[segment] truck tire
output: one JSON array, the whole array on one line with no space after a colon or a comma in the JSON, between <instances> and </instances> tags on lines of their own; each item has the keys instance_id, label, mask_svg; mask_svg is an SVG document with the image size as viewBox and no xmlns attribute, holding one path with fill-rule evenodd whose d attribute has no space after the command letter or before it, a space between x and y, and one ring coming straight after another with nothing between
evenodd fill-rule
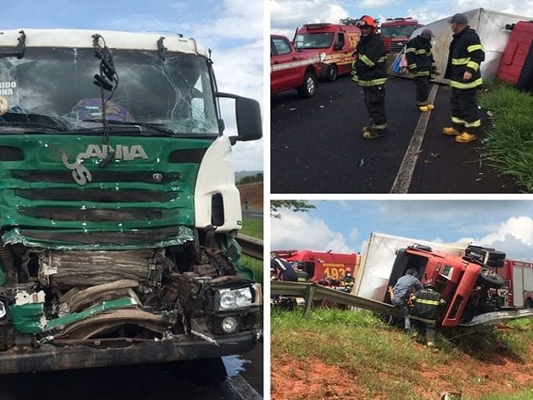
<instances>
[{"instance_id":1,"label":"truck tire","mask_svg":"<svg viewBox=\"0 0 533 400\"><path fill-rule=\"evenodd\" d=\"M310 71L307 71L304 78L304 81L301 86L297 89L298 91L299 96L303 98L309 98L313 96L314 96L316 90L317 84L317 79L314 73Z\"/></svg>"},{"instance_id":2,"label":"truck tire","mask_svg":"<svg viewBox=\"0 0 533 400\"><path fill-rule=\"evenodd\" d=\"M491 288L498 289L502 287L505 283L504 279L499 275L487 269L482 269L478 279L478 283L486 287Z\"/></svg>"},{"instance_id":3,"label":"truck tire","mask_svg":"<svg viewBox=\"0 0 533 400\"><path fill-rule=\"evenodd\" d=\"M488 260L496 261L501 260L503 261L506 257L506 253L499 251L494 250L490 250L489 252L488 250Z\"/></svg>"},{"instance_id":4,"label":"truck tire","mask_svg":"<svg viewBox=\"0 0 533 400\"><path fill-rule=\"evenodd\" d=\"M330 82L334 82L338 77L338 69L336 65L333 64L328 67L327 76L327 80Z\"/></svg>"},{"instance_id":5,"label":"truck tire","mask_svg":"<svg viewBox=\"0 0 533 400\"><path fill-rule=\"evenodd\" d=\"M495 268L502 268L504 264L504 260L491 260L489 259L486 264L488 267Z\"/></svg>"}]
</instances>

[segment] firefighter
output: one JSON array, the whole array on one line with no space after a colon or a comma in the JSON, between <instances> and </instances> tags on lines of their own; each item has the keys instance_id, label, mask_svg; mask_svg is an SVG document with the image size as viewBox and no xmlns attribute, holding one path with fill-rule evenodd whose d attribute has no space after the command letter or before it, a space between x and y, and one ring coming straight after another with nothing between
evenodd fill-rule
<instances>
[{"instance_id":1,"label":"firefighter","mask_svg":"<svg viewBox=\"0 0 533 400\"><path fill-rule=\"evenodd\" d=\"M365 15L355 23L361 29L361 38L357 45L354 55L355 60L352 64L352 80L362 87L364 95L365 104L370 120L370 127L362 127L362 134L364 139L371 139L385 136L387 132L387 123L385 109L385 85L387 77L386 68L386 50L382 38L377 32L377 23L372 17Z\"/></svg>"},{"instance_id":2,"label":"firefighter","mask_svg":"<svg viewBox=\"0 0 533 400\"><path fill-rule=\"evenodd\" d=\"M476 140L481 123L477 101L477 92L482 83L480 65L485 59L484 48L476 31L469 26L466 15L458 12L449 21L453 35L453 39L450 44L446 71L444 77L450 80L450 85L452 90L451 99L451 118L452 126L443 128L444 135L455 136L455 141L459 143L466 143Z\"/></svg>"},{"instance_id":3,"label":"firefighter","mask_svg":"<svg viewBox=\"0 0 533 400\"><path fill-rule=\"evenodd\" d=\"M292 266L285 260L283 258L279 257L277 252L272 251L270 255L271 259L271 270L274 270L279 280L284 281L291 281L295 282L298 281L298 277Z\"/></svg>"},{"instance_id":4,"label":"firefighter","mask_svg":"<svg viewBox=\"0 0 533 400\"><path fill-rule=\"evenodd\" d=\"M341 280L341 281L343 285L343 291L350 293L354 285L355 281L354 277L353 277L351 268L347 267L345 270L345 273Z\"/></svg>"},{"instance_id":5,"label":"firefighter","mask_svg":"<svg viewBox=\"0 0 533 400\"><path fill-rule=\"evenodd\" d=\"M425 334L428 347L434 347L435 343L436 333L435 329L436 321L439 315L439 307L446 303L439 292L435 291L435 287L433 281L429 280L424 284L423 288L414 293L411 297L412 305L410 312L410 316L416 326Z\"/></svg>"},{"instance_id":6,"label":"firefighter","mask_svg":"<svg viewBox=\"0 0 533 400\"><path fill-rule=\"evenodd\" d=\"M422 289L422 285L416 276L416 271L410 268L406 271L405 275L399 278L394 286L395 287L389 287L389 292L391 296L391 301L393 305L401 309L404 319L404 329L406 333L411 333L411 323L409 317L409 303L412 292ZM389 324L392 325L395 319L391 316L389 320Z\"/></svg>"},{"instance_id":7,"label":"firefighter","mask_svg":"<svg viewBox=\"0 0 533 400\"><path fill-rule=\"evenodd\" d=\"M427 112L434 109L434 105L428 102L430 81L437 73L436 65L432 53L432 49L431 38L435 37L433 33L430 29L424 29L421 34L408 41L406 48L406 56L409 72L412 76L414 80L416 88L416 104L420 112Z\"/></svg>"}]
</instances>

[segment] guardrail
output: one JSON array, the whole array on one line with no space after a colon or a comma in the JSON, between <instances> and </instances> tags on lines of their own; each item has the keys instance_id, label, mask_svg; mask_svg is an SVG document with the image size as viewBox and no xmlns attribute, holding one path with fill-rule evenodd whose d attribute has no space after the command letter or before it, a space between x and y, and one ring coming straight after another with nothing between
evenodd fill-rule
<instances>
[{"instance_id":1,"label":"guardrail","mask_svg":"<svg viewBox=\"0 0 533 400\"><path fill-rule=\"evenodd\" d=\"M349 306L368 310L383 314L401 317L403 316L399 308L392 305L361 297L322 286L315 283L284 282L282 281L271 281L271 294L283 295L293 297L302 297L305 299L304 314L307 316L311 310L312 306L314 300L327 300Z\"/></svg>"},{"instance_id":2,"label":"guardrail","mask_svg":"<svg viewBox=\"0 0 533 400\"><path fill-rule=\"evenodd\" d=\"M259 260L263 260L263 240L255 238L250 236L239 234L236 239L239 244L241 245L243 253L251 257Z\"/></svg>"}]
</instances>

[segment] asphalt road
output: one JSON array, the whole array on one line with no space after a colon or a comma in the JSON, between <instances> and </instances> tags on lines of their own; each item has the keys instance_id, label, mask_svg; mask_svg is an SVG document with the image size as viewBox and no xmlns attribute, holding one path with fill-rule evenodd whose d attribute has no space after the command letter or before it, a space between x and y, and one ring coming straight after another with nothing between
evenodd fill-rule
<instances>
[{"instance_id":1,"label":"asphalt road","mask_svg":"<svg viewBox=\"0 0 533 400\"><path fill-rule=\"evenodd\" d=\"M387 95L386 106L389 129L386 137L373 140L364 140L361 135L361 127L368 124L368 118L364 103L362 90L346 76L334 82L321 82L315 96L308 99L300 99L294 90L271 96L271 193L521 193L520 188L508 177L503 176L479 160L483 144L483 135L476 141L466 144L455 143L454 138L441 134L442 127L450 125L449 88L443 85L433 85L435 110L426 114L420 113L414 105L414 83L409 79L390 77L386 85ZM482 109L484 126L489 126L490 119Z\"/></svg>"},{"instance_id":2,"label":"asphalt road","mask_svg":"<svg viewBox=\"0 0 533 400\"><path fill-rule=\"evenodd\" d=\"M102 400L115 400L119 399L136 400L218 400L257 400L263 398L263 357L262 344L255 349L241 356L225 357L209 363L201 362L178 362L107 368L99 368L11 375L0 376L0 400L23 400L34 398L61 400L83 399Z\"/></svg>"}]
</instances>

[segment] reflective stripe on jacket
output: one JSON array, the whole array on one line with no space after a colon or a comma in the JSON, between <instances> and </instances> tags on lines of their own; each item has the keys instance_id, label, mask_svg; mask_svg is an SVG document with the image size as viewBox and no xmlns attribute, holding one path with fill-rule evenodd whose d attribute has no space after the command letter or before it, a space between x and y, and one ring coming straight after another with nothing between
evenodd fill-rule
<instances>
[{"instance_id":1,"label":"reflective stripe on jacket","mask_svg":"<svg viewBox=\"0 0 533 400\"><path fill-rule=\"evenodd\" d=\"M432 289L421 289L412 296L413 306L410 312L412 318L427 322L435 322L439 315L439 306L446 303L445 302L440 294Z\"/></svg>"},{"instance_id":2,"label":"reflective stripe on jacket","mask_svg":"<svg viewBox=\"0 0 533 400\"><path fill-rule=\"evenodd\" d=\"M464 30L453 35L453 39L450 44L449 50L449 54L446 71L444 78L450 79L450 86L459 89L471 89L480 86L482 82L480 67L485 58L484 48L480 41L479 37L475 30L467 26ZM463 75L465 71L471 72L473 78L468 81L463 81Z\"/></svg>"},{"instance_id":3,"label":"reflective stripe on jacket","mask_svg":"<svg viewBox=\"0 0 533 400\"><path fill-rule=\"evenodd\" d=\"M431 51L432 47L431 42L419 35L409 41L406 46L406 56L409 72L414 76L431 76L436 70L436 65Z\"/></svg>"},{"instance_id":4,"label":"reflective stripe on jacket","mask_svg":"<svg viewBox=\"0 0 533 400\"><path fill-rule=\"evenodd\" d=\"M362 36L357 45L356 52L356 60L352 64L352 80L361 86L373 86L384 85L387 79L386 64L386 50L381 36L376 34L371 34L365 37Z\"/></svg>"}]
</instances>

